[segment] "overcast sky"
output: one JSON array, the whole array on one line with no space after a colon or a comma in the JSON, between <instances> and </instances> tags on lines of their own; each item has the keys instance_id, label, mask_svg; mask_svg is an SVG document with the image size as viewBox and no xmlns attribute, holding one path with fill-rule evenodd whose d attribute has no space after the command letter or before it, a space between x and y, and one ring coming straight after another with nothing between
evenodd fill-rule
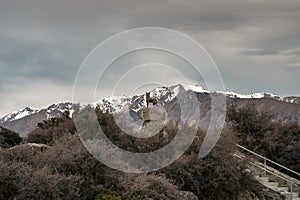
<instances>
[{"instance_id":1,"label":"overcast sky","mask_svg":"<svg viewBox=\"0 0 300 200\"><path fill-rule=\"evenodd\" d=\"M265 91L284 96L291 95L300 95L299 87L300 83L300 0L212 0L208 1L190 0L110 0L106 1L102 0L0 0L0 88L1 92L0 105L0 117L10 112L27 106L38 107L44 107L52 103L72 100L72 89L76 74L82 62L92 49L102 41L111 36L125 30L140 27L162 27L176 30L188 35L201 44L209 53L217 65L223 78L226 90L242 93L248 93ZM170 73L168 77L161 78L179 82L174 73ZM122 66L118 62L115 66L115 73ZM136 72L142 75L147 72L141 70ZM155 66L157 70L159 75L159 66ZM161 74L166 73L162 67ZM197 83L197 79L193 79L193 83Z\"/></svg>"}]
</instances>

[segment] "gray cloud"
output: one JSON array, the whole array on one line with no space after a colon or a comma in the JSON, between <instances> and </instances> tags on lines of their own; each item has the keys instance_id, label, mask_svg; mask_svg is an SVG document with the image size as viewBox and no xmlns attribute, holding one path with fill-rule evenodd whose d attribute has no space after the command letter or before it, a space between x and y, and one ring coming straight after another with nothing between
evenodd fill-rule
<instances>
[{"instance_id":1,"label":"gray cloud","mask_svg":"<svg viewBox=\"0 0 300 200\"><path fill-rule=\"evenodd\" d=\"M298 0L275 1L248 0L240 2L234 0L214 1L206 1L152 0L148 1L132 0L127 1L115 0L89 0L85 1L55 0L50 1L26 0L0 1L0 89L5 97L1 99L0 116L19 108L29 105L38 106L71 99L71 90L78 68L85 57L97 44L113 34L135 27L154 26L170 28L188 34L204 46L209 52L219 67L228 90L244 93L263 91L273 92L282 95L300 95L299 85L300 61L299 57L300 53L300 29L299 25L300 13L300 4ZM41 97L46 94L45 90L51 91L52 95ZM118 73L118 68L110 73ZM190 77L194 76L191 71Z\"/></svg>"}]
</instances>

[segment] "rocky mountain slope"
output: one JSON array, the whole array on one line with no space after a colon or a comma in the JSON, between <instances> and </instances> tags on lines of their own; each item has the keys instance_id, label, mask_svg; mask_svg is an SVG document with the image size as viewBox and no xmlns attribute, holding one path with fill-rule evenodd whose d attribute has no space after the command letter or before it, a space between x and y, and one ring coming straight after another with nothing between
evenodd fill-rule
<instances>
[{"instance_id":1,"label":"rocky mountain slope","mask_svg":"<svg viewBox=\"0 0 300 200\"><path fill-rule=\"evenodd\" d=\"M210 119L210 97L211 93L218 93L226 96L227 98L228 105L234 105L238 107L249 105L254 106L258 111L267 112L274 115L274 120L280 120L284 122L296 122L300 123L300 97L282 97L268 93L256 93L248 95L245 95L232 92L218 91L210 91L200 86L194 85L184 85L178 84L178 85L167 87L160 87L156 88L151 91L151 96L158 99L158 104L164 107L169 116L180 117L180 109L178 101L176 97L180 91L187 92L187 98L189 93L195 93L199 103L201 120L200 121L200 127L206 129ZM61 117L65 110L69 111L71 116L74 111L72 107L72 103L67 102L65 103L54 104L46 108L39 109L28 107L11 113L0 119L0 125L18 133L23 137L27 136L29 132L36 128L38 123L53 117ZM92 104L95 108L97 105L101 110L110 112L117 116L121 114L128 114L127 120L132 121L138 120L138 110L146 106L146 101L145 94L130 97L126 96L115 96L102 99L99 101Z\"/></svg>"},{"instance_id":2,"label":"rocky mountain slope","mask_svg":"<svg viewBox=\"0 0 300 200\"><path fill-rule=\"evenodd\" d=\"M0 119L0 125L15 132L19 133L21 137L27 137L28 133L37 127L37 124L44 121L45 120L56 117L61 117L66 109L67 110L72 114L73 113L72 104L73 103L60 103L58 104L53 104L46 108L41 109L37 109L29 107L13 112Z\"/></svg>"}]
</instances>

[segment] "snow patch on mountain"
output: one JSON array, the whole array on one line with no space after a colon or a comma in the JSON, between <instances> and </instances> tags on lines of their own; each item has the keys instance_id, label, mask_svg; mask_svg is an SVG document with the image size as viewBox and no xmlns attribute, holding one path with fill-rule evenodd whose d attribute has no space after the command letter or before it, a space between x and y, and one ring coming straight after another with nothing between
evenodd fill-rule
<instances>
[{"instance_id":1,"label":"snow patch on mountain","mask_svg":"<svg viewBox=\"0 0 300 200\"><path fill-rule=\"evenodd\" d=\"M212 92L198 85L187 85L181 84L182 86L186 91L191 90L195 92L202 93L208 93Z\"/></svg>"},{"instance_id":2,"label":"snow patch on mountain","mask_svg":"<svg viewBox=\"0 0 300 200\"><path fill-rule=\"evenodd\" d=\"M48 107L41 110L41 111L45 111L46 115L47 115L47 119L53 118L60 117L60 116L59 112L64 113L65 111L69 111L69 115L71 118L74 111L72 103L68 102L64 102L64 103L53 104Z\"/></svg>"},{"instance_id":3,"label":"snow patch on mountain","mask_svg":"<svg viewBox=\"0 0 300 200\"><path fill-rule=\"evenodd\" d=\"M241 94L229 91L217 91L217 93L223 94L231 98L237 98L246 99L250 99L254 98L255 99L259 99L268 97L273 98L279 100L283 100L283 98L277 95L269 93L259 93L245 94Z\"/></svg>"},{"instance_id":4,"label":"snow patch on mountain","mask_svg":"<svg viewBox=\"0 0 300 200\"><path fill-rule=\"evenodd\" d=\"M99 106L101 111L107 111L112 113L116 113L121 111L123 109L129 105L130 105L132 97L122 96L111 96L113 97L104 98L97 102L93 104L94 107Z\"/></svg>"},{"instance_id":5,"label":"snow patch on mountain","mask_svg":"<svg viewBox=\"0 0 300 200\"><path fill-rule=\"evenodd\" d=\"M167 101L167 103L172 101L178 94L180 90L180 86L179 85L175 87L171 90L169 90L168 95L165 101L166 103Z\"/></svg>"},{"instance_id":6,"label":"snow patch on mountain","mask_svg":"<svg viewBox=\"0 0 300 200\"><path fill-rule=\"evenodd\" d=\"M161 105L172 102L178 95L181 90L189 91L193 91L196 93L209 94L214 92L219 94L223 94L230 98L251 99L271 98L282 101L300 104L300 97L282 97L269 93L264 93L242 94L237 93L229 91L211 91L205 88L198 85L191 85L179 84L174 86L166 87L158 87L150 91L150 96L157 99ZM129 111L136 112L141 108L146 107L146 97L144 93L140 95L130 96L113 96L101 99L101 100L90 105L94 107L98 106L103 111L107 111L111 113L119 113L125 110ZM17 120L36 113L41 112L45 113L48 119L55 117L60 117L60 114L65 112L66 110L70 112L70 118L74 112L73 104L69 102L53 104L45 108L40 109L29 107L13 112L0 119L0 123ZM82 105L78 108L82 108L85 106Z\"/></svg>"},{"instance_id":7,"label":"snow patch on mountain","mask_svg":"<svg viewBox=\"0 0 300 200\"><path fill-rule=\"evenodd\" d=\"M1 123L7 121L12 121L20 119L29 115L35 114L36 113L40 111L41 110L36 108L30 107L26 107L17 111L15 111L5 116L1 119L0 120Z\"/></svg>"},{"instance_id":8,"label":"snow patch on mountain","mask_svg":"<svg viewBox=\"0 0 300 200\"><path fill-rule=\"evenodd\" d=\"M167 93L168 89L168 87L158 87L156 88L151 91L150 92L150 96L157 98L160 98Z\"/></svg>"},{"instance_id":9,"label":"snow patch on mountain","mask_svg":"<svg viewBox=\"0 0 300 200\"><path fill-rule=\"evenodd\" d=\"M71 118L74 111L72 107L72 103L66 102L67 103L63 103L53 104L45 108L39 109L30 107L26 107L17 111L15 111L7 115L1 119L0 118L0 123L8 122L10 121L14 121L37 113L42 112L46 114L47 118L48 119L56 117L60 117L60 113L64 113L66 110L69 111Z\"/></svg>"}]
</instances>

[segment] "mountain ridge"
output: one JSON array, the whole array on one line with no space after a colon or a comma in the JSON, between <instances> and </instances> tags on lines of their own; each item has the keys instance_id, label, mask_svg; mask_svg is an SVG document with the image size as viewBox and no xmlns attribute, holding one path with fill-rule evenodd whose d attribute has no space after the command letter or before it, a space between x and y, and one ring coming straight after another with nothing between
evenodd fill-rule
<instances>
[{"instance_id":1,"label":"mountain ridge","mask_svg":"<svg viewBox=\"0 0 300 200\"><path fill-rule=\"evenodd\" d=\"M280 96L265 92L246 95L228 91L211 91L199 85L190 85L178 84L170 87L157 87L150 91L151 96L156 97L161 105L169 107L168 109L170 110L174 109L174 104L172 107L172 103L181 89L182 90L194 92L197 96L200 105L200 109L204 110L201 117L206 118L206 121L209 120L209 102L210 94L215 93L226 95L229 104L236 104L237 107L246 105L255 102L257 110L264 112L273 112L276 116L277 119L285 122L292 121L297 121L299 124L300 114L299 108L300 104L300 97L288 96L290 97L280 97ZM39 108L26 107L17 111L15 111L7 115L0 119L0 124L4 127L19 133L22 137L26 137L30 131L34 129L38 123L53 117L61 117L66 110L72 115L74 111L73 104L69 102L53 104L45 108L37 109ZM146 101L145 94L130 96L113 96L104 98L91 104L94 107L99 106L100 110L109 112L114 114L128 111L133 119L137 120L137 111L146 106Z\"/></svg>"}]
</instances>

